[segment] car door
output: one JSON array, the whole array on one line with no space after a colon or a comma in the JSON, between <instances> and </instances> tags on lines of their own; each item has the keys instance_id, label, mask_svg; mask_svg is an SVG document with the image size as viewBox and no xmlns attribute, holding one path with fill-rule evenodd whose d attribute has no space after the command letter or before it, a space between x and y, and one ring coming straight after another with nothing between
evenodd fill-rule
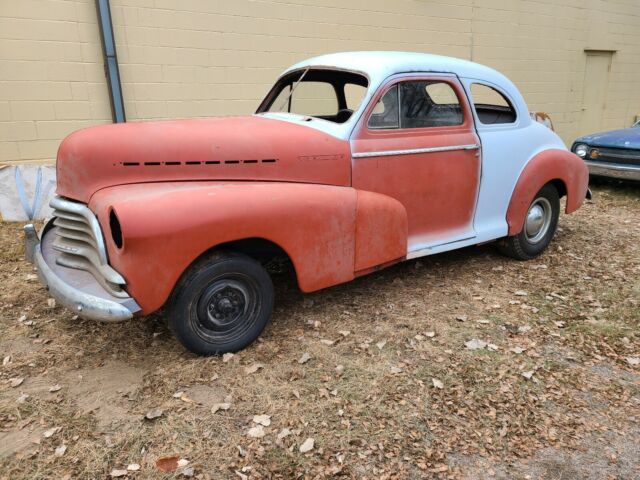
<instances>
[{"instance_id":1,"label":"car door","mask_svg":"<svg viewBox=\"0 0 640 480\"><path fill-rule=\"evenodd\" d=\"M359 121L351 137L352 163L352 183L354 188L384 194L396 199L405 206L408 217L408 254L443 244L475 237L473 222L479 186L481 167L479 141L474 128L472 115L463 89L456 76L441 74L411 75L394 76L381 87Z\"/></svg>"}]
</instances>

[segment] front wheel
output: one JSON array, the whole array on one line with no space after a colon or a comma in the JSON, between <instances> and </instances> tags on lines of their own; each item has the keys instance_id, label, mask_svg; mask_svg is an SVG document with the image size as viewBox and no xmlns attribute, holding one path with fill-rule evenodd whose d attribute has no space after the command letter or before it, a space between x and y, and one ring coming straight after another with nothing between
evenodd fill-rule
<instances>
[{"instance_id":1,"label":"front wheel","mask_svg":"<svg viewBox=\"0 0 640 480\"><path fill-rule=\"evenodd\" d=\"M262 332L269 320L273 309L274 297L273 285L269 275L259 262L245 255L221 252L213 254L190 268L185 274L177 286L168 309L170 327L180 342L191 352L202 355L219 354L238 351L253 342Z\"/></svg>"},{"instance_id":2,"label":"front wheel","mask_svg":"<svg viewBox=\"0 0 640 480\"><path fill-rule=\"evenodd\" d=\"M527 212L523 228L519 234L505 238L498 242L498 248L503 254L519 260L530 260L541 254L549 245L556 231L560 209L559 195L557 190L552 184L547 184L536 194Z\"/></svg>"}]
</instances>

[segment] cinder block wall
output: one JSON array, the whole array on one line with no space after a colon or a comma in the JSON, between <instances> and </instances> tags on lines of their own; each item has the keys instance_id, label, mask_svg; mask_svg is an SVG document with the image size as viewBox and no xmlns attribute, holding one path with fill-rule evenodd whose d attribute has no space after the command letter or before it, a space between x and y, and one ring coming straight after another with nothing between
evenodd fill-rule
<instances>
[{"instance_id":1,"label":"cinder block wall","mask_svg":"<svg viewBox=\"0 0 640 480\"><path fill-rule=\"evenodd\" d=\"M60 140L69 133L82 127L111 121L109 98L106 90L101 48L95 6L92 1L25 0L1 0L0 5L0 162L49 162L54 159Z\"/></svg>"},{"instance_id":2,"label":"cinder block wall","mask_svg":"<svg viewBox=\"0 0 640 480\"><path fill-rule=\"evenodd\" d=\"M128 120L252 113L275 78L285 67L305 57L335 51L373 49L423 51L470 59L499 69L518 84L532 110L549 112L559 133L568 144L580 133L579 121L582 113L582 92L585 80L585 49L614 50L602 128L627 127L640 112L640 7L638 0L300 0L111 0L113 20ZM74 129L111 121L94 0L4 0L0 2L0 162L52 162L60 140Z\"/></svg>"}]
</instances>

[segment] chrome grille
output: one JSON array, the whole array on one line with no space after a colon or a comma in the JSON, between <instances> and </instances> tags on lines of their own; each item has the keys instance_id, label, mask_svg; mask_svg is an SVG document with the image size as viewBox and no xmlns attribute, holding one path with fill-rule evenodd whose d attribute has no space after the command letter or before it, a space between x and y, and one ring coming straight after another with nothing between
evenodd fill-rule
<instances>
[{"instance_id":1,"label":"chrome grille","mask_svg":"<svg viewBox=\"0 0 640 480\"><path fill-rule=\"evenodd\" d=\"M613 163L639 165L640 163L640 150L636 149L615 148L595 147L591 147L589 154L589 159L596 161L611 162Z\"/></svg>"},{"instance_id":2,"label":"chrome grille","mask_svg":"<svg viewBox=\"0 0 640 480\"><path fill-rule=\"evenodd\" d=\"M106 248L100 226L96 217L86 205L64 199L60 197L54 197L49 204L53 209L55 232L57 236L53 243L53 248L60 253L56 259L56 263L62 266L90 272L103 287L116 297L129 297L122 287L126 283L122 276L109 266Z\"/></svg>"}]
</instances>

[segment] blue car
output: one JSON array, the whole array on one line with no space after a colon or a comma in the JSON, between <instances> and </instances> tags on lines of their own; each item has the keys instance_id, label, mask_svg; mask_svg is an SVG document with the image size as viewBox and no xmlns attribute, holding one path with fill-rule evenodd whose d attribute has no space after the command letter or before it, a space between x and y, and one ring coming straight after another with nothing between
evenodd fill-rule
<instances>
[{"instance_id":1,"label":"blue car","mask_svg":"<svg viewBox=\"0 0 640 480\"><path fill-rule=\"evenodd\" d=\"M591 175L614 178L640 181L640 120L629 128L582 136L574 141L571 150L585 161Z\"/></svg>"}]
</instances>

